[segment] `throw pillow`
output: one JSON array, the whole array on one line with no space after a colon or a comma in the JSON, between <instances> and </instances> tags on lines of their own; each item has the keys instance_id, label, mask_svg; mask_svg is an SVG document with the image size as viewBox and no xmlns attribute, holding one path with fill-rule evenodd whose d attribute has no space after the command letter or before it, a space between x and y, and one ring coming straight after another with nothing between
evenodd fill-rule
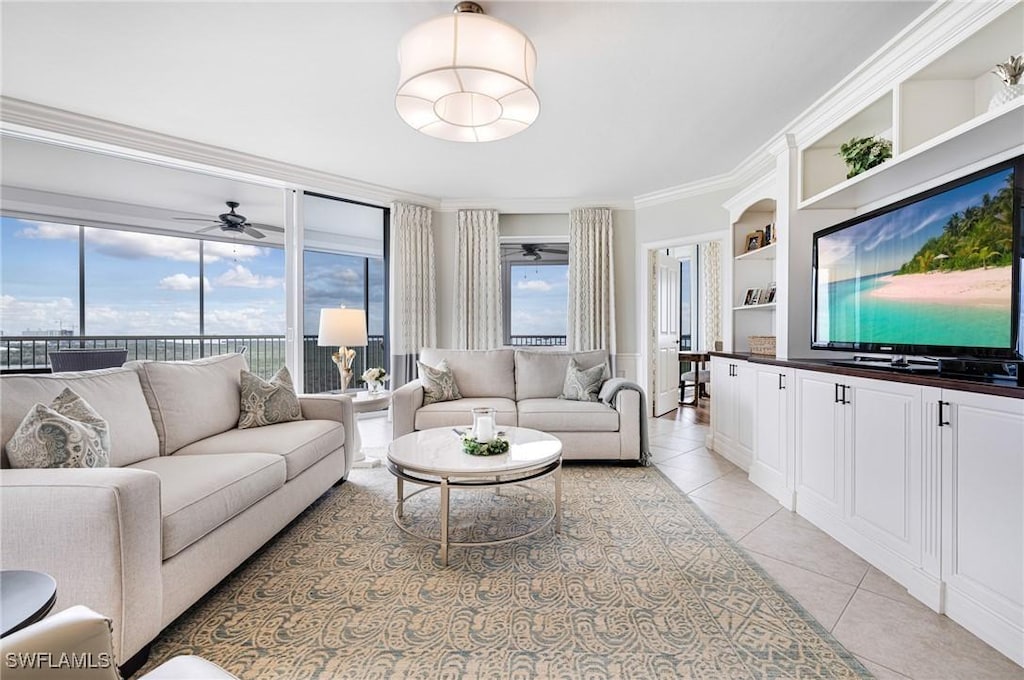
<instances>
[{"instance_id":1,"label":"throw pillow","mask_svg":"<svg viewBox=\"0 0 1024 680\"><path fill-rule=\"evenodd\" d=\"M241 401L238 428L243 429L263 426L278 423L302 420L301 407L287 367L282 367L271 380L267 381L244 369L240 370L240 385Z\"/></svg>"},{"instance_id":2,"label":"throw pillow","mask_svg":"<svg viewBox=\"0 0 1024 680\"><path fill-rule=\"evenodd\" d=\"M111 445L108 424L84 399L69 388L65 388L49 406L38 403L33 406L21 422L5 449L12 468L75 468L108 466Z\"/></svg>"},{"instance_id":3,"label":"throw pillow","mask_svg":"<svg viewBox=\"0 0 1024 680\"><path fill-rule=\"evenodd\" d=\"M562 393L559 398L570 400L585 401L598 401L599 390L605 378L605 364L603 363L588 369L581 369L579 364L575 358L571 358L567 367Z\"/></svg>"},{"instance_id":4,"label":"throw pillow","mask_svg":"<svg viewBox=\"0 0 1024 680\"><path fill-rule=\"evenodd\" d=\"M455 377L446 360L443 359L437 367L432 367L418 360L420 381L424 390L424 396L423 405L439 402L461 399L462 396L455 381Z\"/></svg>"}]
</instances>

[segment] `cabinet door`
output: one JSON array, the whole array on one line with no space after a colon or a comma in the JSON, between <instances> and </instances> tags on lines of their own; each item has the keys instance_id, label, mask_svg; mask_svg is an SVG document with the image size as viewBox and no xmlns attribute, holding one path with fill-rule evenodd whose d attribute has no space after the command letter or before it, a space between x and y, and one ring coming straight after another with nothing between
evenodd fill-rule
<instances>
[{"instance_id":1,"label":"cabinet door","mask_svg":"<svg viewBox=\"0 0 1024 680\"><path fill-rule=\"evenodd\" d=\"M807 371L796 371L797 426L796 431L796 471L795 484L798 495L805 495L810 502L822 505L831 513L841 517L843 507L842 485L844 430L845 424L843 408L837 401L837 376Z\"/></svg>"},{"instance_id":2,"label":"cabinet door","mask_svg":"<svg viewBox=\"0 0 1024 680\"><path fill-rule=\"evenodd\" d=\"M752 364L754 376L755 409L753 414L754 428L753 461L750 472L750 480L778 499L786 507L792 509L792 465L789 453L789 425L791 410L788 397L792 392L792 370Z\"/></svg>"},{"instance_id":3,"label":"cabinet door","mask_svg":"<svg viewBox=\"0 0 1024 680\"><path fill-rule=\"evenodd\" d=\"M896 382L836 376L850 388L845 391L845 413L849 438L846 448L846 514L851 526L867 537L906 557L914 564L920 564L921 469L922 447L922 387Z\"/></svg>"},{"instance_id":4,"label":"cabinet door","mask_svg":"<svg viewBox=\"0 0 1024 680\"><path fill-rule=\"evenodd\" d=\"M1015 628L1001 632L1006 643L999 644L1000 631L991 638L998 648L1004 649L1007 642L1014 642L1020 664L1020 629L1024 620L1024 458L1024 400L972 393L943 390L944 409L943 446L943 580L947 582L947 612L957 619L978 605L1015 623Z\"/></svg>"},{"instance_id":5,"label":"cabinet door","mask_svg":"<svg viewBox=\"0 0 1024 680\"><path fill-rule=\"evenodd\" d=\"M748 458L752 455L754 435L754 428L756 377L753 365L745 361L737 361L734 372L735 376L733 379L736 399L737 441L740 448L744 450Z\"/></svg>"},{"instance_id":6,"label":"cabinet door","mask_svg":"<svg viewBox=\"0 0 1024 680\"><path fill-rule=\"evenodd\" d=\"M734 362L725 358L711 357L711 368L712 406L710 416L716 442L721 438L731 443L737 439L737 433L734 379L732 375Z\"/></svg>"}]
</instances>

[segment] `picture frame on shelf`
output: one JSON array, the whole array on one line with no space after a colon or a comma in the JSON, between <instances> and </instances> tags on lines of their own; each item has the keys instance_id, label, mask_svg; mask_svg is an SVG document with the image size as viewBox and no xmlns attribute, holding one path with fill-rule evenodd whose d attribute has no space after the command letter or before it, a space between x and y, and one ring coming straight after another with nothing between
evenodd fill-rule
<instances>
[{"instance_id":1,"label":"picture frame on shelf","mask_svg":"<svg viewBox=\"0 0 1024 680\"><path fill-rule=\"evenodd\" d=\"M759 304L759 301L762 295L762 288L749 288L746 292L743 304L745 306L749 306Z\"/></svg>"},{"instance_id":2,"label":"picture frame on shelf","mask_svg":"<svg viewBox=\"0 0 1024 680\"><path fill-rule=\"evenodd\" d=\"M746 245L745 252L751 252L760 248L764 243L764 230L757 230L746 235L745 240Z\"/></svg>"},{"instance_id":3,"label":"picture frame on shelf","mask_svg":"<svg viewBox=\"0 0 1024 680\"><path fill-rule=\"evenodd\" d=\"M776 294L776 283L771 281L765 295L764 303L774 303Z\"/></svg>"},{"instance_id":4,"label":"picture frame on shelf","mask_svg":"<svg viewBox=\"0 0 1024 680\"><path fill-rule=\"evenodd\" d=\"M774 222L767 225L764 229L764 245L769 245L774 242L774 238L775 234L774 231L775 227Z\"/></svg>"}]
</instances>

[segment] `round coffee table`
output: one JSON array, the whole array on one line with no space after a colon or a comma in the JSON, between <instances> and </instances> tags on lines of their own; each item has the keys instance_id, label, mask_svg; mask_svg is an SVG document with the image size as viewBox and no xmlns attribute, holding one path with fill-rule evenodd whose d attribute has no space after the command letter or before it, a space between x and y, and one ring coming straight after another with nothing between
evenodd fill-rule
<instances>
[{"instance_id":1,"label":"round coffee table","mask_svg":"<svg viewBox=\"0 0 1024 680\"><path fill-rule=\"evenodd\" d=\"M448 566L448 546L494 545L528 537L538 532L554 521L556 534L561 531L561 441L554 436L527 428L507 427L502 429L510 443L509 452L495 456L474 456L463 452L460 434L452 428L434 428L405 435L391 442L387 458L387 468L396 478L397 501L393 516L397 526L411 536L439 544L442 566ZM453 542L448 539L450 489L473 489L516 485L553 475L554 486L553 513L543 523L524 533L495 541ZM416 533L402 523L403 505L406 500L433 487L440 488L440 535L437 539ZM405 497L404 482L409 482L426 487Z\"/></svg>"},{"instance_id":2,"label":"round coffee table","mask_svg":"<svg viewBox=\"0 0 1024 680\"><path fill-rule=\"evenodd\" d=\"M49 575L41 572L22 570L0 570L0 638L8 635L44 618L54 605L56 600L56 581Z\"/></svg>"}]
</instances>

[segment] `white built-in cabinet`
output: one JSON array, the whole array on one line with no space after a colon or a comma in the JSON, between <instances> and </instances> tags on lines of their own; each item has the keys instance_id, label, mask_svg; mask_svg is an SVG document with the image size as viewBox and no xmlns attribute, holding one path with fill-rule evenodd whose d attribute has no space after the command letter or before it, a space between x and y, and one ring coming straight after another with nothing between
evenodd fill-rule
<instances>
[{"instance_id":1,"label":"white built-in cabinet","mask_svg":"<svg viewBox=\"0 0 1024 680\"><path fill-rule=\"evenodd\" d=\"M716 356L711 358L711 424L714 450L744 470L750 468L754 439L754 411L753 374L747 361Z\"/></svg>"},{"instance_id":2,"label":"white built-in cabinet","mask_svg":"<svg viewBox=\"0 0 1024 680\"><path fill-rule=\"evenodd\" d=\"M751 481L906 587L911 594L936 611L943 612L1019 663L1024 663L1024 399L985 394L719 357L712 357L712 447L748 471ZM748 419L754 434L748 449L743 440L744 418Z\"/></svg>"}]
</instances>

